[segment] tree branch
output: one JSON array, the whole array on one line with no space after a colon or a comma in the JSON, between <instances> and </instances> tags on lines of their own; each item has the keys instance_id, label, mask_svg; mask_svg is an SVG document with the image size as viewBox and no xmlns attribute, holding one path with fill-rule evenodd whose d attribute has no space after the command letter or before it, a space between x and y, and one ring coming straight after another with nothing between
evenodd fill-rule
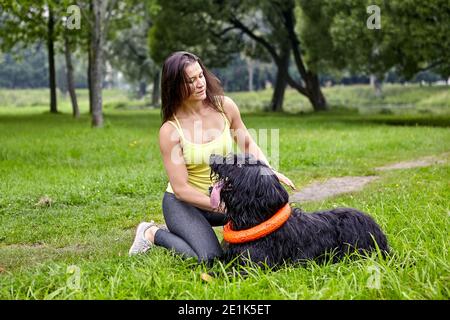
<instances>
[{"instance_id":1,"label":"tree branch","mask_svg":"<svg viewBox=\"0 0 450 320\"><path fill-rule=\"evenodd\" d=\"M229 27L228 27L222 30L218 33L214 32L212 29L210 30L211 34L213 34L215 37L220 38L230 31L235 29L239 29L235 26L231 26Z\"/></svg>"},{"instance_id":2,"label":"tree branch","mask_svg":"<svg viewBox=\"0 0 450 320\"><path fill-rule=\"evenodd\" d=\"M302 60L300 50L300 43L295 32L294 27L295 23L293 10L294 8L292 3L284 4L287 5L287 8L278 2L273 2L274 9L280 16L283 23L286 28L293 53L295 62L302 79L306 79L307 73L306 69ZM288 85L295 89L300 93L306 96L309 94L307 89L303 84L296 81L290 76L289 71L287 71L287 81Z\"/></svg>"},{"instance_id":3,"label":"tree branch","mask_svg":"<svg viewBox=\"0 0 450 320\"><path fill-rule=\"evenodd\" d=\"M295 89L302 94L306 96L308 96L308 92L306 88L301 85L301 84L297 82L287 73L287 82L291 87Z\"/></svg>"},{"instance_id":4,"label":"tree branch","mask_svg":"<svg viewBox=\"0 0 450 320\"><path fill-rule=\"evenodd\" d=\"M282 13L284 19L284 23L287 29L292 48L293 49L294 59L298 69L303 79L306 79L307 75L307 72L301 56L300 47L300 43L294 29L294 14L291 7L287 10L283 10Z\"/></svg>"},{"instance_id":5,"label":"tree branch","mask_svg":"<svg viewBox=\"0 0 450 320\"><path fill-rule=\"evenodd\" d=\"M439 59L441 60L438 60L434 62L423 68L418 69L418 72L423 72L434 68L444 63L445 61L443 59Z\"/></svg>"},{"instance_id":6,"label":"tree branch","mask_svg":"<svg viewBox=\"0 0 450 320\"><path fill-rule=\"evenodd\" d=\"M86 13L86 9L78 0L76 3L78 7L79 7L81 12L88 24L90 28L91 30L93 26L92 20L91 22L91 17Z\"/></svg>"},{"instance_id":7,"label":"tree branch","mask_svg":"<svg viewBox=\"0 0 450 320\"><path fill-rule=\"evenodd\" d=\"M239 29L235 26L229 26L223 29L219 32L214 32L214 29L205 18L203 15L199 15L198 17L202 23L210 27L208 29L211 34L217 38L221 39L222 37L223 36L230 31L235 29Z\"/></svg>"},{"instance_id":8,"label":"tree branch","mask_svg":"<svg viewBox=\"0 0 450 320\"><path fill-rule=\"evenodd\" d=\"M276 51L276 49L269 43L264 39L261 37L256 35L246 26L243 23L233 16L233 17L229 18L229 22L242 31L255 41L259 43L268 50L268 51L274 60L277 65L281 64L280 63L280 58Z\"/></svg>"},{"instance_id":9,"label":"tree branch","mask_svg":"<svg viewBox=\"0 0 450 320\"><path fill-rule=\"evenodd\" d=\"M112 2L108 2L107 5L106 12L105 16L104 25L103 31L105 35L107 34L110 22L111 16L112 16L112 12L114 9L117 2L117 0L112 0Z\"/></svg>"},{"instance_id":10,"label":"tree branch","mask_svg":"<svg viewBox=\"0 0 450 320\"><path fill-rule=\"evenodd\" d=\"M117 2L117 0L111 0L111 2L108 2L106 6L106 10L107 14L105 16L105 21L107 21L111 18L112 12Z\"/></svg>"},{"instance_id":11,"label":"tree branch","mask_svg":"<svg viewBox=\"0 0 450 320\"><path fill-rule=\"evenodd\" d=\"M128 38L126 41L125 39L125 43L134 55L140 60L146 62L144 61L148 58L144 55L139 53L137 49L134 46Z\"/></svg>"}]
</instances>

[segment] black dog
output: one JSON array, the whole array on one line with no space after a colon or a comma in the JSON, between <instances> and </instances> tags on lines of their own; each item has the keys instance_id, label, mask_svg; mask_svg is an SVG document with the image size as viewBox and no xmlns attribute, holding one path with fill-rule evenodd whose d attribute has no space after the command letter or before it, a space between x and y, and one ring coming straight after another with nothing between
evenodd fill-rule
<instances>
[{"instance_id":1,"label":"black dog","mask_svg":"<svg viewBox=\"0 0 450 320\"><path fill-rule=\"evenodd\" d=\"M248 258L253 262L274 266L287 262L305 262L313 259L319 261L331 256L334 262L339 260L346 254L356 251L361 254L369 253L378 247L384 256L389 250L386 237L375 221L369 216L355 209L349 208L338 208L333 210L310 213L306 213L297 208L292 208L290 217L277 229L271 233L259 239L243 243L224 243L224 260L228 262L235 259L240 263L244 263ZM232 230L243 230L251 228L260 224L272 217L277 211L288 203L289 195L271 169L250 155L239 155L231 154L226 157L212 155L210 159L211 173L211 178L215 180L216 193L220 195L220 203L225 205Z\"/></svg>"}]
</instances>

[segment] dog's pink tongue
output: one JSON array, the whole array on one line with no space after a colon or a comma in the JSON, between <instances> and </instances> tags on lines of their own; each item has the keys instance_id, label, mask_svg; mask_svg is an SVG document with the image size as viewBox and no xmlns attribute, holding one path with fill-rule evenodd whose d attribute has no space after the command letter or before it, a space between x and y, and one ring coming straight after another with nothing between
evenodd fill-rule
<instances>
[{"instance_id":1,"label":"dog's pink tongue","mask_svg":"<svg viewBox=\"0 0 450 320\"><path fill-rule=\"evenodd\" d=\"M223 186L223 183L219 182L214 185L210 196L210 203L211 207L215 209L219 207L220 201L220 192Z\"/></svg>"}]
</instances>

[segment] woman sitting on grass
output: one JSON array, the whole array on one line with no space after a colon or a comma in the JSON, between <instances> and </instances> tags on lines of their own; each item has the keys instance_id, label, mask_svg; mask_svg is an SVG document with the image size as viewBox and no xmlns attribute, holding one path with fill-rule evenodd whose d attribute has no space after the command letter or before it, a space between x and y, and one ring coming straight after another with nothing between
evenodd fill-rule
<instances>
[{"instance_id":1,"label":"woman sitting on grass","mask_svg":"<svg viewBox=\"0 0 450 320\"><path fill-rule=\"evenodd\" d=\"M187 257L195 257L200 262L209 262L222 255L222 249L212 227L225 225L226 219L224 207L212 208L210 203L209 188L211 186L209 160L211 154L225 155L232 151L233 137L242 152L250 153L263 162L268 163L267 159L253 140L241 119L239 109L231 99L224 96L219 80L207 70L198 57L188 52L175 52L168 57L163 65L161 83L162 107L162 124L159 135L160 149L164 165L169 181L162 203L163 214L168 229L158 227L153 221L140 223L132 246L129 251L130 255L146 252L154 244L173 250ZM282 174L274 172L281 181L295 189L293 183Z\"/></svg>"}]
</instances>

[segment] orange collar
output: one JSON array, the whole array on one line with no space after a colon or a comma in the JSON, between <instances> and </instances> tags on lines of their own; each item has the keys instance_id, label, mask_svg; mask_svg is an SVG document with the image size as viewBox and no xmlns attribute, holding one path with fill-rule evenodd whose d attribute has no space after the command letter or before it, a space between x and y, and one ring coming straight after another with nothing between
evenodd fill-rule
<instances>
[{"instance_id":1,"label":"orange collar","mask_svg":"<svg viewBox=\"0 0 450 320\"><path fill-rule=\"evenodd\" d=\"M260 224L248 229L243 230L235 231L231 229L231 222L228 222L224 227L223 232L223 236L225 241L231 243L243 243L253 241L263 237L273 232L282 226L286 222L289 217L291 213L291 208L288 203L280 209L269 219L265 221Z\"/></svg>"}]
</instances>

